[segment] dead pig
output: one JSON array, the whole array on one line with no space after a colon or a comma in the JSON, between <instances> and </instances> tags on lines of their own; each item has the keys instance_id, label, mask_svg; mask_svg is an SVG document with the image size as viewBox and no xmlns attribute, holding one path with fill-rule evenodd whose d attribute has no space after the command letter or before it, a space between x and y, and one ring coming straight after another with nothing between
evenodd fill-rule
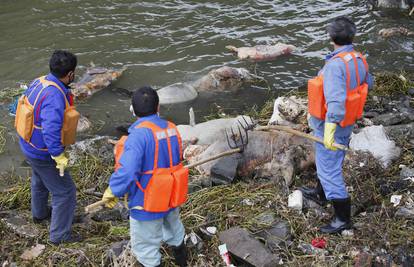
<instances>
[{"instance_id":1,"label":"dead pig","mask_svg":"<svg viewBox=\"0 0 414 267\"><path fill-rule=\"evenodd\" d=\"M410 31L409 29L402 27L391 27L393 28L389 28L381 29L378 34L383 37L386 38L396 36L414 36L414 31Z\"/></svg>"},{"instance_id":2,"label":"dead pig","mask_svg":"<svg viewBox=\"0 0 414 267\"><path fill-rule=\"evenodd\" d=\"M114 81L121 76L125 69L116 70L100 67L92 67L87 69L86 73L82 76L78 82L71 84L72 92L76 99L83 99L89 97L99 91L107 87Z\"/></svg>"},{"instance_id":3,"label":"dead pig","mask_svg":"<svg viewBox=\"0 0 414 267\"><path fill-rule=\"evenodd\" d=\"M233 92L239 90L243 84L253 82L258 79L262 79L262 78L250 73L247 69L224 66L220 68L211 70L208 74L195 81L194 83L178 83L164 87L158 90L157 91L160 100L160 104L174 104L186 102L194 100L198 95L199 92L218 92L231 91Z\"/></svg>"},{"instance_id":4,"label":"dead pig","mask_svg":"<svg viewBox=\"0 0 414 267\"><path fill-rule=\"evenodd\" d=\"M251 73L247 69L243 68L236 68L225 66L220 68L212 70L206 75L201 78L194 83L194 87L198 92L207 91L211 91L215 92L222 91L238 91L244 83L250 83L256 80L263 79Z\"/></svg>"},{"instance_id":5,"label":"dead pig","mask_svg":"<svg viewBox=\"0 0 414 267\"><path fill-rule=\"evenodd\" d=\"M281 43L278 43L274 45L259 45L252 47L242 47L238 48L232 45L226 46L226 48L236 53L237 53L238 58L242 60L246 59L254 61L270 61L275 59L280 56L290 54L295 50L295 46Z\"/></svg>"}]
</instances>

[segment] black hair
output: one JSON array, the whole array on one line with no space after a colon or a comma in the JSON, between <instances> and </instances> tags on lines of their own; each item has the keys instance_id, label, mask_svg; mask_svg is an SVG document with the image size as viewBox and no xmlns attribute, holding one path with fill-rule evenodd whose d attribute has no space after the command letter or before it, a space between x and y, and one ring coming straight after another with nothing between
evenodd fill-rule
<instances>
[{"instance_id":1,"label":"black hair","mask_svg":"<svg viewBox=\"0 0 414 267\"><path fill-rule=\"evenodd\" d=\"M145 86L140 88L133 93L132 100L132 104L135 115L139 117L143 117L151 115L156 114L158 110L159 100L158 94L157 93L154 89L149 86Z\"/></svg>"},{"instance_id":2,"label":"black hair","mask_svg":"<svg viewBox=\"0 0 414 267\"><path fill-rule=\"evenodd\" d=\"M345 17L337 17L339 18L335 18L327 27L327 30L333 42L338 45L347 45L352 44L354 37L356 33L356 27L355 23L350 20L349 18Z\"/></svg>"},{"instance_id":3,"label":"black hair","mask_svg":"<svg viewBox=\"0 0 414 267\"><path fill-rule=\"evenodd\" d=\"M77 57L72 53L67 51L59 50L55 50L50 59L49 64L50 72L55 76L58 78L62 78L66 76L70 71L74 71L77 65Z\"/></svg>"}]
</instances>

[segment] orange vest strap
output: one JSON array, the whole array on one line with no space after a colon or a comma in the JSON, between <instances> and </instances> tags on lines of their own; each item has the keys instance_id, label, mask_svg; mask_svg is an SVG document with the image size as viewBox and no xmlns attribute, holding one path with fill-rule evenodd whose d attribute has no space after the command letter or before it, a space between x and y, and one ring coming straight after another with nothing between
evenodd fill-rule
<instances>
[{"instance_id":1,"label":"orange vest strap","mask_svg":"<svg viewBox=\"0 0 414 267\"><path fill-rule=\"evenodd\" d=\"M169 161L170 165L169 163L171 170L173 167L173 160L172 153L171 142L168 132L168 128L164 130L164 131L166 135L167 143L168 147Z\"/></svg>"},{"instance_id":2,"label":"orange vest strap","mask_svg":"<svg viewBox=\"0 0 414 267\"><path fill-rule=\"evenodd\" d=\"M353 60L354 64L355 71L357 83L357 88L360 84L360 79L358 65L357 59L354 53L350 53L351 56Z\"/></svg>"},{"instance_id":3,"label":"orange vest strap","mask_svg":"<svg viewBox=\"0 0 414 267\"><path fill-rule=\"evenodd\" d=\"M154 170L158 168L158 162L159 148L159 144L156 132L161 131L162 129L153 123L148 121L145 121L136 126L136 128L146 128L150 129L153 135L155 143L154 163Z\"/></svg>"},{"instance_id":4,"label":"orange vest strap","mask_svg":"<svg viewBox=\"0 0 414 267\"><path fill-rule=\"evenodd\" d=\"M41 83L43 88L42 89L42 90L49 86L53 86L55 87L60 91L64 98L66 108L68 108L70 105L68 100L67 99L66 94L65 94L63 89L56 83L52 81L49 81L44 78L47 76L43 76L39 78L39 80ZM39 97L40 93L39 93L37 98ZM37 102L37 99L36 100Z\"/></svg>"},{"instance_id":5,"label":"orange vest strap","mask_svg":"<svg viewBox=\"0 0 414 267\"><path fill-rule=\"evenodd\" d=\"M167 140L168 149L170 165L170 168L173 168L173 161L172 154L171 143L169 135L169 129L175 129L176 133L178 134L178 132L175 128L175 125L169 122L167 128L165 129L160 128L160 127L153 123L149 121L145 121L136 126L136 128L145 128L150 129L152 133L154 138L155 144L154 163L153 170L151 170L143 172L143 174L153 174L158 168L159 146L159 139L157 135L157 133L163 132L164 133ZM145 191L144 190L141 184L136 179L136 183L139 188L143 193ZM181 157L181 153L180 151L180 155Z\"/></svg>"},{"instance_id":6,"label":"orange vest strap","mask_svg":"<svg viewBox=\"0 0 414 267\"><path fill-rule=\"evenodd\" d=\"M358 62L357 61L357 56L361 58L366 72L365 80L365 82L368 75L369 68L365 58L362 54L361 54L354 51L350 52L345 52L337 54L334 58L338 57L339 58L343 61L346 67L347 83L347 91L351 90L350 85L350 74L349 70L348 61L344 58L348 55L349 55L353 58L356 73L357 85L358 86L360 85L361 81L359 74Z\"/></svg>"},{"instance_id":7,"label":"orange vest strap","mask_svg":"<svg viewBox=\"0 0 414 267\"><path fill-rule=\"evenodd\" d=\"M145 193L145 191L141 185L138 180L135 180L137 186L141 191Z\"/></svg>"},{"instance_id":8,"label":"orange vest strap","mask_svg":"<svg viewBox=\"0 0 414 267\"><path fill-rule=\"evenodd\" d=\"M171 122L168 122L168 128L173 129L175 130L179 146L180 160L183 160L182 142L182 139L175 124Z\"/></svg>"}]
</instances>

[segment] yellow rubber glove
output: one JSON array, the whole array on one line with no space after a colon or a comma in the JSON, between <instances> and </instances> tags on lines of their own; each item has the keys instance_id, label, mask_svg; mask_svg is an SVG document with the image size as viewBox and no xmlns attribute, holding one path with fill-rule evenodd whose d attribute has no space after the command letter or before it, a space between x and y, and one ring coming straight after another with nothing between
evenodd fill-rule
<instances>
[{"instance_id":1,"label":"yellow rubber glove","mask_svg":"<svg viewBox=\"0 0 414 267\"><path fill-rule=\"evenodd\" d=\"M325 122L324 135L324 142L325 148L335 151L338 149L333 146L333 145L335 141L334 136L337 125L338 124L334 123Z\"/></svg>"},{"instance_id":2,"label":"yellow rubber glove","mask_svg":"<svg viewBox=\"0 0 414 267\"><path fill-rule=\"evenodd\" d=\"M114 196L110 187L108 187L105 191L103 196L102 199L103 200L106 202L105 206L109 208L114 208L118 201L118 198Z\"/></svg>"},{"instance_id":3,"label":"yellow rubber glove","mask_svg":"<svg viewBox=\"0 0 414 267\"><path fill-rule=\"evenodd\" d=\"M55 157L52 156L52 158L56 163L56 168L59 169L60 175L60 176L64 176L64 169L67 167L68 163L68 159L63 152L59 155Z\"/></svg>"}]
</instances>

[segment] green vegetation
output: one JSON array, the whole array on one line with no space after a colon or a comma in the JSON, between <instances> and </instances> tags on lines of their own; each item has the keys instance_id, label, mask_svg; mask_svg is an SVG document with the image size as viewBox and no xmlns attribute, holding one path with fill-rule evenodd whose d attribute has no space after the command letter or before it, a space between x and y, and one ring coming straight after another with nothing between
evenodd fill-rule
<instances>
[{"instance_id":1,"label":"green vegetation","mask_svg":"<svg viewBox=\"0 0 414 267\"><path fill-rule=\"evenodd\" d=\"M396 73L383 72L381 73L377 73L374 75L375 79L374 88L370 93L370 95L385 96L392 96L402 94L407 94L409 89L414 88L414 81L410 80L409 74L404 72Z\"/></svg>"},{"instance_id":2,"label":"green vegetation","mask_svg":"<svg viewBox=\"0 0 414 267\"><path fill-rule=\"evenodd\" d=\"M4 88L0 90L0 103L8 103L14 100L14 98L20 95L24 92L25 89L23 87L19 87L17 88Z\"/></svg>"},{"instance_id":3,"label":"green vegetation","mask_svg":"<svg viewBox=\"0 0 414 267\"><path fill-rule=\"evenodd\" d=\"M2 125L0 125L0 154L4 152L4 150L6 142L6 127Z\"/></svg>"}]
</instances>

